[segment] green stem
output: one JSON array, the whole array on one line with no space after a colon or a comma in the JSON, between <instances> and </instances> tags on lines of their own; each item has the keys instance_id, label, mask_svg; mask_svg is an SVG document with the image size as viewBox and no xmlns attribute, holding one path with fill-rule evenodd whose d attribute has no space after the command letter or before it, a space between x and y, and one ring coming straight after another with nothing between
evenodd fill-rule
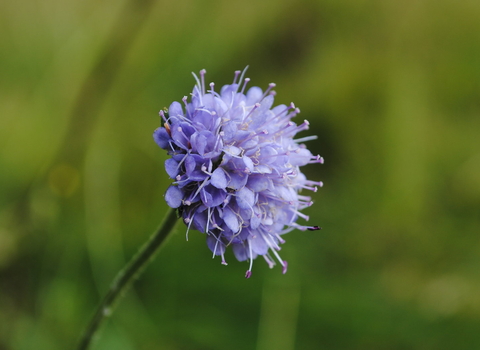
<instances>
[{"instance_id":1,"label":"green stem","mask_svg":"<svg viewBox=\"0 0 480 350\"><path fill-rule=\"evenodd\" d=\"M84 350L88 349L94 337L105 319L113 313L115 303L119 298L127 289L133 280L140 275L146 266L150 263L164 241L175 225L177 218L176 209L170 209L166 217L163 222L157 230L130 261L117 275L113 281L108 291L84 332L76 350Z\"/></svg>"}]
</instances>

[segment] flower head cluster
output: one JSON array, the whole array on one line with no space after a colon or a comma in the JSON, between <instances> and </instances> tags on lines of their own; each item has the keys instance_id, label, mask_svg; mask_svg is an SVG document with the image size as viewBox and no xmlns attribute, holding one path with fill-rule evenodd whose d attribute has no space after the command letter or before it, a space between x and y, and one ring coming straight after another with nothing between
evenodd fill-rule
<instances>
[{"instance_id":1,"label":"flower head cluster","mask_svg":"<svg viewBox=\"0 0 480 350\"><path fill-rule=\"evenodd\" d=\"M235 257L240 261L248 260L251 264L245 276L250 278L253 260L259 255L263 256L270 267L275 266L275 258L281 264L285 274L288 264L279 257L280 244L285 242L281 236L294 229L315 230L320 228L296 224L298 218L309 219L299 211L313 204L310 197L298 194L301 189L315 190L323 183L307 180L298 167L311 163L323 163L323 157L312 155L302 142L315 139L315 136L293 139L297 133L308 129L308 121L298 125L290 120L300 111L292 104L272 107L275 93L271 89L276 85L271 83L265 93L258 87L252 87L245 91L249 78L243 79L244 72L236 71L233 83L222 87L218 93L211 82L209 91L205 89L205 70L202 70L192 93L191 102L187 102L187 97L182 98L183 104L174 101L167 111L160 112L165 125L155 130L154 139L171 157L164 162L167 173L174 181L165 194L165 200L170 207L177 208L188 229L193 228L206 234L207 244L214 255L222 256L222 263L226 264L224 254L227 247L231 246Z\"/></svg>"}]
</instances>

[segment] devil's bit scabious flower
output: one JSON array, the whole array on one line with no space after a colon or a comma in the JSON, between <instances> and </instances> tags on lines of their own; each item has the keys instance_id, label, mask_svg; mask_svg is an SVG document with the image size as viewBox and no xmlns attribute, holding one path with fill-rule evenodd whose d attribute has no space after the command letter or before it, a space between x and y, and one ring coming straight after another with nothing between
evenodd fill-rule
<instances>
[{"instance_id":1,"label":"devil's bit scabious flower","mask_svg":"<svg viewBox=\"0 0 480 350\"><path fill-rule=\"evenodd\" d=\"M188 228L194 228L206 234L207 244L213 254L222 256L222 264L226 265L224 254L227 247L231 246L235 257L240 261L249 260L250 265L245 277L250 278L253 260L259 255L263 256L270 267L275 266L275 257L283 267L283 274L287 269L287 262L282 260L277 252L284 241L280 236L294 229L315 230L320 228L300 225L296 223L298 217L309 219L299 211L312 205L311 198L297 193L302 189L315 191L323 183L307 180L298 167L311 163L323 163L323 157L312 155L302 142L315 139L315 135L295 140L296 133L308 129L308 122L297 125L290 120L300 111L292 104L272 107L274 101L273 82L264 93L259 87L253 87L244 92L249 79L243 79L244 72L236 71L233 84L223 86L219 93L214 90L214 83L210 83L210 90L205 89L205 70L201 70L199 78L194 74L197 83L193 90L191 102L187 103L187 96L182 99L184 107L178 102L173 102L167 111L160 111L165 126L155 130L154 139L171 157L165 161L166 172L174 181L164 194L167 204L178 211Z\"/></svg>"}]
</instances>

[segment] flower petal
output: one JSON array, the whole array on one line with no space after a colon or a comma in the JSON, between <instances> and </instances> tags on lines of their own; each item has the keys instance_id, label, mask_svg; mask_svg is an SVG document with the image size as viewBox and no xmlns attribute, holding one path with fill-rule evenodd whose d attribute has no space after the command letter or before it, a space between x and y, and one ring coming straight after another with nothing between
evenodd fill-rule
<instances>
[{"instance_id":1,"label":"flower petal","mask_svg":"<svg viewBox=\"0 0 480 350\"><path fill-rule=\"evenodd\" d=\"M169 145L169 141L171 141L171 138L165 128L161 127L159 127L154 131L153 136L154 139L157 144L163 149L168 149Z\"/></svg>"},{"instance_id":2,"label":"flower petal","mask_svg":"<svg viewBox=\"0 0 480 350\"><path fill-rule=\"evenodd\" d=\"M180 103L176 101L174 101L169 107L168 113L170 117L182 116L183 118L183 111L182 107Z\"/></svg>"},{"instance_id":3,"label":"flower petal","mask_svg":"<svg viewBox=\"0 0 480 350\"><path fill-rule=\"evenodd\" d=\"M268 252L269 246L264 239L262 234L256 234L254 235L249 237L248 241L250 246L252 249L252 251L260 255L264 255Z\"/></svg>"},{"instance_id":4,"label":"flower petal","mask_svg":"<svg viewBox=\"0 0 480 350\"><path fill-rule=\"evenodd\" d=\"M184 193L177 186L171 185L167 190L164 197L168 205L172 208L178 208L182 204L182 200L184 196Z\"/></svg>"},{"instance_id":5,"label":"flower petal","mask_svg":"<svg viewBox=\"0 0 480 350\"><path fill-rule=\"evenodd\" d=\"M165 161L165 169L168 175L173 179L178 175L179 171L178 162L172 158L170 158Z\"/></svg>"},{"instance_id":6,"label":"flower petal","mask_svg":"<svg viewBox=\"0 0 480 350\"><path fill-rule=\"evenodd\" d=\"M256 174L253 176L249 176L249 178L247 184L248 188L249 188L255 192L260 192L266 190L270 187L271 181L268 177L261 175Z\"/></svg>"},{"instance_id":7,"label":"flower petal","mask_svg":"<svg viewBox=\"0 0 480 350\"><path fill-rule=\"evenodd\" d=\"M223 220L227 226L229 228L235 233L237 233L240 229L240 224L237 216L229 207L225 207L223 211Z\"/></svg>"},{"instance_id":8,"label":"flower petal","mask_svg":"<svg viewBox=\"0 0 480 350\"><path fill-rule=\"evenodd\" d=\"M212 172L211 179L211 184L217 188L221 189L225 189L227 187L228 181L224 169L220 167L216 169Z\"/></svg>"},{"instance_id":9,"label":"flower petal","mask_svg":"<svg viewBox=\"0 0 480 350\"><path fill-rule=\"evenodd\" d=\"M201 199L203 203L206 207L214 207L218 206L223 203L224 200L226 196L226 192L224 190L218 189L212 186L212 185L208 185L204 187L203 187L200 192Z\"/></svg>"},{"instance_id":10,"label":"flower petal","mask_svg":"<svg viewBox=\"0 0 480 350\"><path fill-rule=\"evenodd\" d=\"M232 244L232 249L235 256L238 261L244 261L248 259L249 258L247 249L243 243L238 243L240 244Z\"/></svg>"},{"instance_id":11,"label":"flower petal","mask_svg":"<svg viewBox=\"0 0 480 350\"><path fill-rule=\"evenodd\" d=\"M220 241L221 240L214 235L208 235L207 238L207 245L210 250L216 255L223 255L225 252L226 248L224 243Z\"/></svg>"},{"instance_id":12,"label":"flower petal","mask_svg":"<svg viewBox=\"0 0 480 350\"><path fill-rule=\"evenodd\" d=\"M236 197L237 203L239 207L243 209L247 209L252 208L255 202L255 193L246 187L241 188L238 192L237 190Z\"/></svg>"}]
</instances>

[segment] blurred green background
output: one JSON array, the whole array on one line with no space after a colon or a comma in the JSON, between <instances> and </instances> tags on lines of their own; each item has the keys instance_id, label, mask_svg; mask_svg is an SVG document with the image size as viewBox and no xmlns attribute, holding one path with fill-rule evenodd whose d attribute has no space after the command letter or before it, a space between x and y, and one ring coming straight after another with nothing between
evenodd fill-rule
<instances>
[{"instance_id":1,"label":"blurred green background","mask_svg":"<svg viewBox=\"0 0 480 350\"><path fill-rule=\"evenodd\" d=\"M314 195L315 205L307 210L312 225L323 226L322 232L290 232L281 253L289 262L289 272L282 276L280 267L270 270L260 258L255 263L251 280L243 279L247 264L238 262L229 254L227 268L211 257L203 235L194 231L185 242L185 228L179 226L150 267L124 298L93 349L242 350L343 349L480 349L480 1L434 0L209 1L125 0L51 0L18 2L9 0L0 3L0 349L71 349L113 277L162 220L166 207L162 196L169 182L162 166L167 155L152 142L152 132L160 123L157 111L191 92L194 82L190 72L206 68L208 82L215 81L217 87L232 81L234 71L248 66L252 85L265 87L272 81L277 84L277 103L294 102L303 111L298 118L311 121L311 133L320 137L308 144L313 153L324 155L325 165L309 165L305 170L309 178L325 181L325 187Z\"/></svg>"}]
</instances>

